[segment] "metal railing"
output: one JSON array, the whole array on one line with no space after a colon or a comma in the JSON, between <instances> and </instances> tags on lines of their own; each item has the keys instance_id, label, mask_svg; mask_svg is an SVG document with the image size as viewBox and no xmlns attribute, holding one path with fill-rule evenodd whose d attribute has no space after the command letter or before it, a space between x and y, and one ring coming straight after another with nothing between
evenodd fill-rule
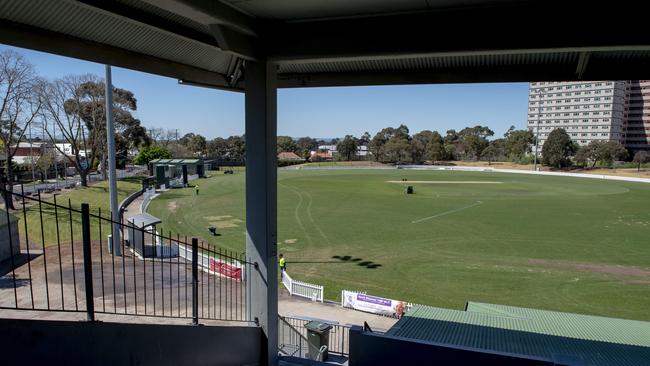
<instances>
[{"instance_id":1,"label":"metal railing","mask_svg":"<svg viewBox=\"0 0 650 366\"><path fill-rule=\"evenodd\" d=\"M18 244L13 234L0 239L0 245L8 245L10 249L20 248L20 253L9 258L0 278L0 309L37 310L69 312L87 312L89 320L94 320L95 313L163 317L188 318L197 323L199 319L251 321L252 317L246 303L250 289L246 281L254 267L243 254L213 246L197 239L164 232L162 226L150 231L128 224L113 222L108 214L99 209L92 212L86 203L74 208L69 199L66 205L59 204L56 194L49 200L3 191L12 197L16 210L0 211L6 217L8 230L19 230ZM139 251L124 237L127 231L141 235L144 248L154 248L153 252ZM115 243L121 250L122 256L111 255L112 248L107 237L114 238L114 226L121 231L119 243Z\"/></svg>"},{"instance_id":2,"label":"metal railing","mask_svg":"<svg viewBox=\"0 0 650 366\"><path fill-rule=\"evenodd\" d=\"M294 327L285 317L278 316L278 350L281 355L306 358L308 351L308 344L305 331L304 333Z\"/></svg>"},{"instance_id":3,"label":"metal railing","mask_svg":"<svg viewBox=\"0 0 650 366\"><path fill-rule=\"evenodd\" d=\"M328 352L346 356L349 355L349 333L350 327L346 325L342 325L335 322L324 321L319 319L318 320L326 323L332 326L329 335ZM307 337L307 330L304 325L315 319L296 317L280 317L282 321L289 326L303 337ZM293 339L296 340L295 336Z\"/></svg>"}]
</instances>

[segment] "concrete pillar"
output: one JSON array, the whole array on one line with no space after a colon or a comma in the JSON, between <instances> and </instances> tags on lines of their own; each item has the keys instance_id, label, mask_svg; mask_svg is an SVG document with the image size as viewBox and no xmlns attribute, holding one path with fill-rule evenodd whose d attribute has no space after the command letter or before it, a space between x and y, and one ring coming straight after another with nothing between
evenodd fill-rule
<instances>
[{"instance_id":1,"label":"concrete pillar","mask_svg":"<svg viewBox=\"0 0 650 366\"><path fill-rule=\"evenodd\" d=\"M246 252L249 259L259 265L253 270L248 282L250 288L247 304L252 317L257 319L267 339L268 355L268 365L277 365L278 341L278 327L277 238L277 160L276 149L277 127L277 85L275 65L266 61L246 62L245 113L246 163Z\"/></svg>"}]
</instances>

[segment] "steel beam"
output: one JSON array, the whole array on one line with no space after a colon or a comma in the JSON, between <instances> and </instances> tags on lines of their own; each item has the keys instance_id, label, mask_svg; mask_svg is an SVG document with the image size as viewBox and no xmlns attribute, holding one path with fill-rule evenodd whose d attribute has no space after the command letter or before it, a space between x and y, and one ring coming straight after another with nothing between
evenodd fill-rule
<instances>
[{"instance_id":1,"label":"steel beam","mask_svg":"<svg viewBox=\"0 0 650 366\"><path fill-rule=\"evenodd\" d=\"M253 36L257 34L254 19L230 6L227 5L217 0L142 0L145 2L168 11L185 17L206 25L215 24L219 24L227 26L241 33Z\"/></svg>"}]
</instances>

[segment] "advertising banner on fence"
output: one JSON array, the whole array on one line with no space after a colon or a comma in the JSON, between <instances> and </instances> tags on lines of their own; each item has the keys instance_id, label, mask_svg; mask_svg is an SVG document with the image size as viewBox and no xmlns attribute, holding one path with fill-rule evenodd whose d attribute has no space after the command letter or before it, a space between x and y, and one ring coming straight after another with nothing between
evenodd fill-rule
<instances>
[{"instance_id":1,"label":"advertising banner on fence","mask_svg":"<svg viewBox=\"0 0 650 366\"><path fill-rule=\"evenodd\" d=\"M242 272L241 268L234 265L223 262L210 258L209 261L209 269L210 271L221 275L226 277L231 278L238 280L242 280Z\"/></svg>"},{"instance_id":2,"label":"advertising banner on fence","mask_svg":"<svg viewBox=\"0 0 650 366\"><path fill-rule=\"evenodd\" d=\"M343 290L342 293L342 306L376 314L387 316L398 317L398 318L402 316L405 310L405 304L400 301L388 299L350 291Z\"/></svg>"}]
</instances>

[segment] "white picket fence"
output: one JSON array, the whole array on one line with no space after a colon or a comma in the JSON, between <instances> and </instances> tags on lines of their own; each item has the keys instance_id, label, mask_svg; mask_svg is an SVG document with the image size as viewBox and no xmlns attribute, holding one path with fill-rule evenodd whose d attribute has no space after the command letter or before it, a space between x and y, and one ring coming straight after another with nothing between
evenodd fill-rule
<instances>
[{"instance_id":1,"label":"white picket fence","mask_svg":"<svg viewBox=\"0 0 650 366\"><path fill-rule=\"evenodd\" d=\"M286 270L282 275L282 282L285 287L289 292L291 296L296 296L305 298L309 299L313 301L323 302L324 290L324 286L317 285L295 280L290 277Z\"/></svg>"}]
</instances>

